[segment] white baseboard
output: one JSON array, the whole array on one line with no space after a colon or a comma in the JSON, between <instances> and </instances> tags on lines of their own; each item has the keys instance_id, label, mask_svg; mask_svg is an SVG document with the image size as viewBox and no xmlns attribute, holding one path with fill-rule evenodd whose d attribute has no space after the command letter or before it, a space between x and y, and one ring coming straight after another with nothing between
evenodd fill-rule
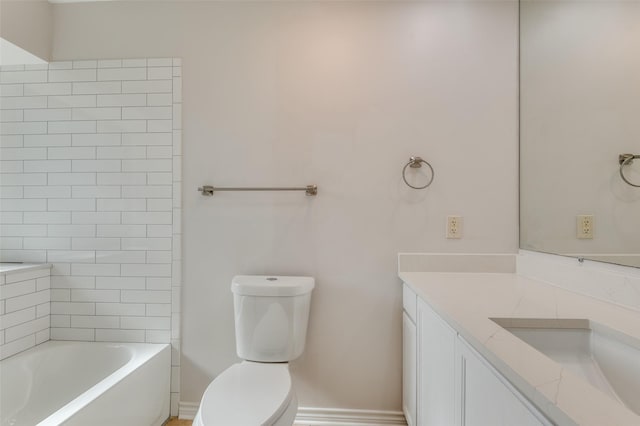
<instances>
[{"instance_id":1,"label":"white baseboard","mask_svg":"<svg viewBox=\"0 0 640 426\"><path fill-rule=\"evenodd\" d=\"M199 407L199 403L190 402L186 402L180 401L179 404L179 412L178 417L179 419L192 420L194 419Z\"/></svg>"},{"instance_id":2,"label":"white baseboard","mask_svg":"<svg viewBox=\"0 0 640 426\"><path fill-rule=\"evenodd\" d=\"M356 410L352 409L317 408L311 407L299 407L294 425L299 426L386 426L390 425L397 426L406 426L407 424L404 416L401 411Z\"/></svg>"},{"instance_id":3,"label":"white baseboard","mask_svg":"<svg viewBox=\"0 0 640 426\"><path fill-rule=\"evenodd\" d=\"M406 426L407 424L401 411L356 410L348 409L319 408L309 407L299 407L294 425L299 426ZM179 418L191 420L195 417L200 404L191 402L180 402L179 407Z\"/></svg>"}]
</instances>

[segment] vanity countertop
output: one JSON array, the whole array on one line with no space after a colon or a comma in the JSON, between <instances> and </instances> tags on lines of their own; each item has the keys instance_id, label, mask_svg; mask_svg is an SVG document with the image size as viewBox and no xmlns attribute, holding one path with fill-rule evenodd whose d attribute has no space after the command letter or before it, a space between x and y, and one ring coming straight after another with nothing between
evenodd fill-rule
<instances>
[{"instance_id":1,"label":"vanity countertop","mask_svg":"<svg viewBox=\"0 0 640 426\"><path fill-rule=\"evenodd\" d=\"M43 263L45 264L33 263L20 263L0 262L0 275L5 275L9 273L24 272L41 269L51 268L51 264Z\"/></svg>"},{"instance_id":2,"label":"vanity countertop","mask_svg":"<svg viewBox=\"0 0 640 426\"><path fill-rule=\"evenodd\" d=\"M448 323L551 420L558 425L587 425L591 426L614 425L635 426L640 425L640 417L619 403L526 344L494 322L489 318L587 319L607 326L640 341L640 312L567 291L557 287L511 273L400 272L399 276L422 299L426 302Z\"/></svg>"}]
</instances>

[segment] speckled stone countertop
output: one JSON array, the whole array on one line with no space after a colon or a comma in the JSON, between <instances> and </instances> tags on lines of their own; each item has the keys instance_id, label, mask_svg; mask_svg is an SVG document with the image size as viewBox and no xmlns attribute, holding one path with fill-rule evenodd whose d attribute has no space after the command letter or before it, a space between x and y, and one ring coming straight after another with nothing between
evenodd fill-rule
<instances>
[{"instance_id":1,"label":"speckled stone countertop","mask_svg":"<svg viewBox=\"0 0 640 426\"><path fill-rule=\"evenodd\" d=\"M640 343L640 312L567 291L554 286L510 273L399 272L399 276L417 295L431 306L453 328L479 352L524 395L540 409L550 420L559 425L611 426L616 425L640 426L640 417L578 376L569 371L525 343L494 322L489 318L585 319L596 322L622 333Z\"/></svg>"},{"instance_id":2,"label":"speckled stone countertop","mask_svg":"<svg viewBox=\"0 0 640 426\"><path fill-rule=\"evenodd\" d=\"M21 263L10 263L0 262L0 275L4 275L8 273L21 272L25 272L38 269L51 268L51 264Z\"/></svg>"}]
</instances>

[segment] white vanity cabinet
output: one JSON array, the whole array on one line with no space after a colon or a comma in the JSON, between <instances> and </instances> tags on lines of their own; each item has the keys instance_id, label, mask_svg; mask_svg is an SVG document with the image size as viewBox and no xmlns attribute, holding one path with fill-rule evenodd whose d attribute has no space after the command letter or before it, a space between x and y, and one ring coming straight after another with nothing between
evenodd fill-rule
<instances>
[{"instance_id":1,"label":"white vanity cabinet","mask_svg":"<svg viewBox=\"0 0 640 426\"><path fill-rule=\"evenodd\" d=\"M408 426L430 426L453 425L455 416L455 385L454 378L456 334L425 302L418 298L407 285L403 285L403 410Z\"/></svg>"},{"instance_id":2,"label":"white vanity cabinet","mask_svg":"<svg viewBox=\"0 0 640 426\"><path fill-rule=\"evenodd\" d=\"M417 408L417 425L423 426L455 425L455 370L456 332L449 326L422 300L418 298L418 314L417 331L418 335L417 370L418 377L417 390L418 399Z\"/></svg>"},{"instance_id":3,"label":"white vanity cabinet","mask_svg":"<svg viewBox=\"0 0 640 426\"><path fill-rule=\"evenodd\" d=\"M532 426L551 425L516 389L461 337L457 338L457 358L458 368L456 374L457 393L461 396L456 401L456 425L467 426L496 426L500 425L509 426Z\"/></svg>"},{"instance_id":4,"label":"white vanity cabinet","mask_svg":"<svg viewBox=\"0 0 640 426\"><path fill-rule=\"evenodd\" d=\"M417 356L417 334L416 319L417 299L415 294L405 285L403 285L403 383L402 388L403 396L402 400L403 406L403 410L408 426L417 426L416 410L417 396L417 366L416 362Z\"/></svg>"},{"instance_id":5,"label":"white vanity cabinet","mask_svg":"<svg viewBox=\"0 0 640 426\"><path fill-rule=\"evenodd\" d=\"M403 290L403 410L409 426L529 426L552 425L528 401L427 304L422 300L405 284Z\"/></svg>"}]
</instances>

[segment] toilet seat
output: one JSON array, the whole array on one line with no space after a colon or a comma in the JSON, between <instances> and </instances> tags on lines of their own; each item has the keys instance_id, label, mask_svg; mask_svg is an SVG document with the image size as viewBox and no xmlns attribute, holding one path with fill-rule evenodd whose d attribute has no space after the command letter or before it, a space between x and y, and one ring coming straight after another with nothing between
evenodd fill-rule
<instances>
[{"instance_id":1,"label":"toilet seat","mask_svg":"<svg viewBox=\"0 0 640 426\"><path fill-rule=\"evenodd\" d=\"M208 387L205 392L196 418L198 425L209 426L244 426L273 425L287 411L294 399L291 380L287 363L261 363L245 361L229 368L217 377Z\"/></svg>"}]
</instances>

